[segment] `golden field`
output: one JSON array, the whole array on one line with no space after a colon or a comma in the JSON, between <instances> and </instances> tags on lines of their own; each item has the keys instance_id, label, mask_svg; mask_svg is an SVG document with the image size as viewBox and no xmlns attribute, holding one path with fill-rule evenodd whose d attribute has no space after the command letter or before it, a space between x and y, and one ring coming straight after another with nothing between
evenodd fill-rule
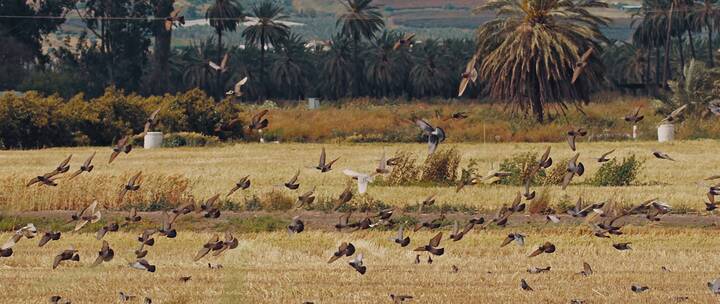
<instances>
[{"instance_id":1,"label":"golden field","mask_svg":"<svg viewBox=\"0 0 720 304\"><path fill-rule=\"evenodd\" d=\"M161 188L172 196L184 196L170 199L171 205L192 196L199 200L218 194L225 195L241 177L249 175L253 185L248 190L239 191L228 199L241 205L254 196L262 197L273 191L295 196L317 186L318 200L328 201L338 196L351 180L341 173L345 167L365 173L374 170L384 149L389 157L397 151L410 151L416 153L422 163L426 154L426 144L240 144L203 148L184 148L145 150L138 147L129 154L122 154L111 165L106 164L112 149L105 147L62 148L22 151L4 151L0 153L0 207L7 211L25 211L75 209L88 204L95 198L108 208L121 208L116 203L117 193L129 177L141 170L145 178L139 192L128 195L123 204L134 203L157 196ZM625 206L656 197L671 204L676 210L695 211L704 210L705 189L696 184L704 178L720 173L718 167L720 143L714 140L699 140L668 143L621 141L623 142L578 142L579 159L586 164L586 174L576 179L564 192L558 186L540 187L535 189L549 194L551 206L560 201L573 202L580 196L591 201L610 200ZM462 205L471 206L483 211L494 210L502 204L510 202L520 187L497 185L479 185L467 188L458 193L451 187L406 186L398 187L372 186L364 197L356 195L355 202L371 198L397 207L416 204L432 193L438 193L437 204ZM444 144L445 147L455 147L462 155L461 167L466 166L470 159L475 159L482 174L512 154L530 151L541 153L547 145L552 147L551 156L557 160L570 158L572 153L565 142L549 143ZM634 185L623 187L595 187L583 182L593 176L599 165L594 159L610 149L617 149L613 156L620 158L634 154L646 162ZM25 183L34 177L50 171L68 155L73 154L70 172L74 171L92 152L97 152L94 171L82 174L72 181L58 180L58 187L34 186L25 188ZM326 147L328 159L340 158L331 172L322 174L312 168L317 162L322 147ZM279 186L300 169L300 189L293 193ZM677 162L655 159L651 154L654 149L662 150L675 158Z\"/></svg>"},{"instance_id":2,"label":"golden field","mask_svg":"<svg viewBox=\"0 0 720 304\"><path fill-rule=\"evenodd\" d=\"M673 303L676 297L689 297L686 303L708 303L718 301L706 287L706 282L720 276L720 262L716 257L720 240L707 236L709 230L667 228L646 226L624 228L626 235L612 240L594 238L581 228L530 227L525 226L498 230L474 231L459 242L441 241L447 252L429 265L424 254L420 265L414 265L415 253L410 249L430 239L434 233L426 232L410 233L411 245L403 249L387 240L392 232L333 233L313 231L290 236L285 232L237 235L240 240L239 246L218 257L208 257L197 262L192 261L193 256L211 234L179 230L177 239L159 238L147 257L148 262L158 265L155 273L131 269L126 265L134 256L132 252L136 246L135 233L123 232L108 234L105 238L115 250L115 259L94 268L89 267L101 244L90 233L68 234L40 249L34 240L23 240L15 246L15 256L0 260L0 278L3 283L3 300L7 303L43 303L52 295L59 295L76 303L116 303L119 291L140 297L133 304L148 296L156 303L301 303L308 300L317 303L390 303L389 293L413 295L416 303L568 303L572 298L592 303ZM363 277L347 265L348 257L331 264L326 262L342 241L351 241L364 256L368 271ZM80 262L64 263L54 270L50 269L53 256L72 244L79 250ZM528 237L523 248L512 244L500 249L499 244L509 231L525 232ZM552 241L557 247L556 253L530 258L526 256L543 241ZM621 252L612 248L611 243L618 240L633 242L634 251ZM638 295L630 291L631 284L650 286L649 291ZM550 273L528 274L527 267L552 267ZM593 267L594 274L588 277L579 275L584 261ZM523 277L535 291L527 293L518 287ZM222 269L209 269L207 263L224 265ZM183 276L191 276L190 282L182 283L178 280ZM452 264L460 269L456 274L451 271ZM660 270L664 265L670 272Z\"/></svg>"}]
</instances>

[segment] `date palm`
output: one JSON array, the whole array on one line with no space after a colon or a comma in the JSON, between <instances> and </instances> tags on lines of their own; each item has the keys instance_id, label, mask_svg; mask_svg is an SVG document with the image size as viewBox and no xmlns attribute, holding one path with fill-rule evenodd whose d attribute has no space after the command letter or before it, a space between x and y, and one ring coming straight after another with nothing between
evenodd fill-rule
<instances>
[{"instance_id":1,"label":"date palm","mask_svg":"<svg viewBox=\"0 0 720 304\"><path fill-rule=\"evenodd\" d=\"M530 107L538 122L542 122L544 118L544 107L551 102L557 102L557 108L564 112L567 107L566 102L575 103L588 98L590 89L602 79L603 68L601 62L595 58L591 59L582 76L573 86L570 82L574 66L584 52L591 48L599 52L601 42L607 42L607 38L600 32L600 26L605 26L609 20L592 14L586 9L594 7L607 7L607 4L592 0L584 1L560 0L492 0L479 7L475 11L493 11L497 14L495 19L479 27L477 35L479 43L478 54L482 60L479 71L481 77L487 84L490 97L509 101L512 111L522 111L526 113Z\"/></svg>"},{"instance_id":2,"label":"date palm","mask_svg":"<svg viewBox=\"0 0 720 304\"><path fill-rule=\"evenodd\" d=\"M268 45L276 46L279 42L288 37L289 33L289 27L279 21L286 18L283 12L283 7L272 1L266 0L253 6L251 10L250 16L257 19L243 31L242 35L246 40L248 44L254 45L260 47L260 57L261 81L264 85L266 81L265 60L266 50Z\"/></svg>"},{"instance_id":3,"label":"date palm","mask_svg":"<svg viewBox=\"0 0 720 304\"><path fill-rule=\"evenodd\" d=\"M322 66L321 75L321 79L318 91L323 92L324 96L331 99L335 99L346 96L353 77L353 64L351 52L350 40L341 36L334 36L331 42L331 47L321 58Z\"/></svg>"},{"instance_id":4,"label":"date palm","mask_svg":"<svg viewBox=\"0 0 720 304\"><path fill-rule=\"evenodd\" d=\"M415 97L437 96L443 94L443 89L450 80L450 72L446 64L446 54L444 54L444 49L435 39L429 39L414 48L416 61L410 72L410 80L412 84Z\"/></svg>"},{"instance_id":5,"label":"date palm","mask_svg":"<svg viewBox=\"0 0 720 304\"><path fill-rule=\"evenodd\" d=\"M307 80L310 77L306 71L311 70L303 41L301 36L293 33L286 38L280 41L276 47L276 57L271 67L271 74L273 82L277 88L282 88L282 90L277 90L285 93L283 97L288 98L295 98L302 99L304 94L304 90L307 86Z\"/></svg>"},{"instance_id":6,"label":"date palm","mask_svg":"<svg viewBox=\"0 0 720 304\"><path fill-rule=\"evenodd\" d=\"M373 42L365 57L369 59L366 70L366 75L369 82L369 86L374 96L388 96L393 93L399 82L397 78L402 75L403 71L396 63L397 52L393 50L394 43L402 37L395 33L384 31L381 35L376 38Z\"/></svg>"},{"instance_id":7,"label":"date palm","mask_svg":"<svg viewBox=\"0 0 720 304\"><path fill-rule=\"evenodd\" d=\"M373 5L371 0L345 0L341 1L346 11L336 20L336 25L341 27L340 32L342 35L351 39L353 43L353 70L354 78L352 83L353 91L353 95L357 96L360 95L362 76L361 70L363 66L359 60L359 48L360 42L364 39L373 39L378 31L384 27L384 21L378 6Z\"/></svg>"},{"instance_id":8,"label":"date palm","mask_svg":"<svg viewBox=\"0 0 720 304\"><path fill-rule=\"evenodd\" d=\"M237 0L214 0L213 4L207 9L205 17L209 22L210 26L214 28L218 37L217 46L216 62L220 63L224 55L222 47L222 36L225 31L233 32L237 30L238 23L244 19L243 7L241 5ZM217 82L216 97L222 96L223 90L221 83L222 71L217 71Z\"/></svg>"},{"instance_id":9,"label":"date palm","mask_svg":"<svg viewBox=\"0 0 720 304\"><path fill-rule=\"evenodd\" d=\"M700 9L696 11L693 19L695 24L698 26L703 27L707 30L707 46L708 62L710 67L714 67L713 52L713 34L714 30L720 23L720 7L717 6L717 0L704 0L702 5L700 5Z\"/></svg>"}]
</instances>

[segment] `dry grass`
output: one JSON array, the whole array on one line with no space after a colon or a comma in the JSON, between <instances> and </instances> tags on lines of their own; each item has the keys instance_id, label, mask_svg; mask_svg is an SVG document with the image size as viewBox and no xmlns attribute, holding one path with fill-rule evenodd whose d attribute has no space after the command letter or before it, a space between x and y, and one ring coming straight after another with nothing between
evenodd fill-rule
<instances>
[{"instance_id":1,"label":"dry grass","mask_svg":"<svg viewBox=\"0 0 720 304\"><path fill-rule=\"evenodd\" d=\"M573 299L581 299L591 303L671 303L676 296L688 296L691 304L717 302L704 283L717 277L720 263L715 257L720 240L707 237L707 230L652 227L628 227L622 240L633 242L634 251L618 252L610 246L611 240L594 238L580 227L544 228L523 227L520 231L528 235L526 246L497 247L510 230L494 230L472 233L459 242L442 241L447 253L432 264L413 265L415 253L386 241L392 232L339 233L311 232L290 236L283 232L239 235L240 246L220 257L192 262L192 257L211 234L181 231L175 240L160 238L146 259L159 267L155 274L130 269L126 266L132 256L135 234L120 232L105 237L117 253L114 260L97 268L88 268L100 245L90 234L70 234L39 249L34 241L21 240L13 257L0 260L0 276L4 289L2 298L8 303L43 303L49 296L58 294L77 303L115 303L119 291L153 298L154 303L237 303L241 298L243 303L300 303L304 301L319 303L390 303L388 293L410 294L416 297L415 303L522 303L566 303ZM331 264L325 263L341 241L350 241L364 254L368 272L363 277L349 267L345 258ZM51 271L52 256L72 244L80 250L81 262L64 264ZM530 259L525 256L544 240L556 243L556 253ZM413 245L430 240L431 232L411 233ZM526 269L532 266L552 266L551 273L527 274ZM586 278L579 275L583 261L591 264L596 274ZM645 284L652 289L642 295L630 292L631 284ZM536 292L524 292L518 287L521 277L527 280ZM207 262L223 264L224 268L219 270L208 269ZM188 283L179 283L180 276L193 276ZM459 273L451 273L451 264L459 267ZM660 271L663 265L673 272ZM10 237L0 233L0 240Z\"/></svg>"},{"instance_id":2,"label":"dry grass","mask_svg":"<svg viewBox=\"0 0 720 304\"><path fill-rule=\"evenodd\" d=\"M374 169L384 148L389 156L396 151L410 151L419 156L419 162L424 161L426 148L425 144L264 144L240 144L209 148L184 148L149 150L138 149L127 155L122 155L111 165L106 164L110 149L106 147L76 148L60 148L26 151L5 151L0 154L0 208L14 211L73 209L97 199L106 206L116 208L114 201L121 186L130 175L142 170L146 178L139 192L128 197L125 202L149 204L152 198L162 197L166 203L172 205L180 198L191 195L198 199L207 198L217 193L225 195L241 177L249 174L253 184L249 190L236 192L229 200L241 204L254 196L262 198L270 191L281 191L291 196L299 195L278 186L291 177L297 169L301 170L299 192L304 192L317 185L318 198L337 197L349 180L341 171L345 168L368 172ZM560 200L574 201L580 195L589 201L612 200L622 204L634 204L657 196L679 209L703 210L704 189L695 184L706 177L717 173L720 143L711 140L678 142L662 144L651 142L613 142L589 143L584 140L578 143L580 159L586 166L586 175L575 179L570 187L564 192L557 186L547 186L548 195L554 199L549 203L554 206ZM438 204L467 205L482 209L494 209L512 199L520 187L495 185L481 185L469 187L456 194L453 187L401 186L371 186L367 195L390 205L401 206L417 203L433 192L438 192ZM446 144L456 148L462 155L461 167L466 166L469 159L476 159L481 174L512 154L529 151L541 152L548 145L552 146L554 160L568 159L572 154L565 143L539 144L502 143L498 144ZM593 159L609 149L616 149L615 157L624 157L633 154L647 161L635 185L624 187L595 187L584 183L600 166ZM70 153L74 155L71 164L71 172L93 151L97 151L96 168L89 174L83 174L70 182L61 181L57 187L24 187L25 183L34 176L49 171ZM315 165L322 146L327 149L328 158L341 157L333 171L323 174L309 168ZM652 149L664 150L679 161L675 162L654 159L651 154ZM356 200L364 199L356 194Z\"/></svg>"}]
</instances>

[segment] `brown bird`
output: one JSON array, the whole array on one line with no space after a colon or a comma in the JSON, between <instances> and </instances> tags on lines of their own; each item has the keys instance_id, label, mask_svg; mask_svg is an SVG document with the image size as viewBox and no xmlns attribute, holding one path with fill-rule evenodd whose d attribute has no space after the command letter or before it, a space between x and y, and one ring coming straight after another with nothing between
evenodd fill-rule
<instances>
[{"instance_id":1,"label":"brown bird","mask_svg":"<svg viewBox=\"0 0 720 304\"><path fill-rule=\"evenodd\" d=\"M167 212L163 212L162 224L160 229L157 230L159 234L168 238L175 238L177 235L177 231L173 227L174 223L177 218L178 215L176 213L173 217L169 216Z\"/></svg>"},{"instance_id":2,"label":"brown bird","mask_svg":"<svg viewBox=\"0 0 720 304\"><path fill-rule=\"evenodd\" d=\"M392 165L390 165L386 157L386 156L384 149L380 159L378 163L378 166L375 171L378 174L387 174L391 171L387 168Z\"/></svg>"},{"instance_id":3,"label":"brown bird","mask_svg":"<svg viewBox=\"0 0 720 304\"><path fill-rule=\"evenodd\" d=\"M631 123L636 124L644 119L644 116L639 114L642 107L637 107L635 111L635 112L632 113L625 116L624 119L626 122L630 122Z\"/></svg>"},{"instance_id":4,"label":"brown bird","mask_svg":"<svg viewBox=\"0 0 720 304\"><path fill-rule=\"evenodd\" d=\"M251 184L251 182L248 175L240 179L235 185L229 192L226 196L227 197L228 197L238 190L243 189L241 190L245 190L249 188Z\"/></svg>"},{"instance_id":5,"label":"brown bird","mask_svg":"<svg viewBox=\"0 0 720 304\"><path fill-rule=\"evenodd\" d=\"M632 285L630 290L636 293L641 293L646 291L650 289L648 286L638 285Z\"/></svg>"},{"instance_id":6,"label":"brown bird","mask_svg":"<svg viewBox=\"0 0 720 304\"><path fill-rule=\"evenodd\" d=\"M207 218L217 218L219 217L221 213L219 209L219 208L214 207L214 205L218 199L220 194L216 194L208 199L206 202L201 204L199 209L198 212L204 212L204 217Z\"/></svg>"},{"instance_id":7,"label":"brown bird","mask_svg":"<svg viewBox=\"0 0 720 304\"><path fill-rule=\"evenodd\" d=\"M185 17L179 14L183 11L184 7L179 7L181 8L174 9L170 14L165 20L164 25L166 31L171 31L173 26L177 26L177 24L184 25L185 23Z\"/></svg>"},{"instance_id":8,"label":"brown bird","mask_svg":"<svg viewBox=\"0 0 720 304\"><path fill-rule=\"evenodd\" d=\"M68 164L72 157L72 154L71 154L58 165L51 173L53 176L59 174L65 173L69 171L70 167Z\"/></svg>"},{"instance_id":9,"label":"brown bird","mask_svg":"<svg viewBox=\"0 0 720 304\"><path fill-rule=\"evenodd\" d=\"M549 266L545 267L531 267L527 269L527 272L531 274L538 274L548 272L551 270L551 267Z\"/></svg>"},{"instance_id":10,"label":"brown bird","mask_svg":"<svg viewBox=\"0 0 720 304\"><path fill-rule=\"evenodd\" d=\"M188 282L191 278L191 276L183 276L179 278L179 281L184 283Z\"/></svg>"},{"instance_id":11,"label":"brown bird","mask_svg":"<svg viewBox=\"0 0 720 304\"><path fill-rule=\"evenodd\" d=\"M161 109L162 108L158 108L158 109L151 113L151 115L147 118L144 126L144 130L143 134L146 134L156 127L159 121L158 119L158 115Z\"/></svg>"},{"instance_id":12,"label":"brown bird","mask_svg":"<svg viewBox=\"0 0 720 304\"><path fill-rule=\"evenodd\" d=\"M567 210L568 214L574 217L586 217L591 211L596 213L601 212L600 210L605 204L605 202L591 204L583 207L583 201L582 197L579 197L574 207Z\"/></svg>"},{"instance_id":13,"label":"brown bird","mask_svg":"<svg viewBox=\"0 0 720 304\"><path fill-rule=\"evenodd\" d=\"M287 182L285 183L284 184L285 187L291 190L296 190L298 189L300 185L297 181L300 173L300 170L297 170L296 174Z\"/></svg>"},{"instance_id":14,"label":"brown bird","mask_svg":"<svg viewBox=\"0 0 720 304\"><path fill-rule=\"evenodd\" d=\"M436 248L440 246L440 242L442 238L442 232L439 232L438 234L429 241L428 245L422 246L415 249L414 251L426 251L434 255L439 256L443 255L444 253L444 248Z\"/></svg>"},{"instance_id":15,"label":"brown bird","mask_svg":"<svg viewBox=\"0 0 720 304\"><path fill-rule=\"evenodd\" d=\"M549 242L545 242L545 243L539 246L536 250L531 253L528 257L534 257L539 255L543 253L545 253L549 254L555 252L556 248L553 244Z\"/></svg>"},{"instance_id":16,"label":"brown bird","mask_svg":"<svg viewBox=\"0 0 720 304\"><path fill-rule=\"evenodd\" d=\"M220 65L212 61L208 61L208 64L212 69L221 73L223 73L227 71L229 58L229 53L225 53L220 64Z\"/></svg>"},{"instance_id":17,"label":"brown bird","mask_svg":"<svg viewBox=\"0 0 720 304\"><path fill-rule=\"evenodd\" d=\"M404 225L400 225L400 227L397 234L395 238L390 238L390 240L398 244L402 247L406 247L410 242L410 237L404 237Z\"/></svg>"},{"instance_id":18,"label":"brown bird","mask_svg":"<svg viewBox=\"0 0 720 304\"><path fill-rule=\"evenodd\" d=\"M37 233L37 229L32 223L28 223L27 225L15 231L15 232L8 241L5 242L0 248L0 256L5 257L10 257L13 253L12 247L23 238L31 239L35 237Z\"/></svg>"},{"instance_id":19,"label":"brown bird","mask_svg":"<svg viewBox=\"0 0 720 304\"><path fill-rule=\"evenodd\" d=\"M517 213L522 212L525 210L526 204L522 202L521 192L517 192L516 196L509 209L510 212Z\"/></svg>"},{"instance_id":20,"label":"brown bird","mask_svg":"<svg viewBox=\"0 0 720 304\"><path fill-rule=\"evenodd\" d=\"M353 196L352 190L352 186L348 185L340 195L338 199L334 201L334 206L333 210L337 210L345 204L352 200Z\"/></svg>"},{"instance_id":21,"label":"brown bird","mask_svg":"<svg viewBox=\"0 0 720 304\"><path fill-rule=\"evenodd\" d=\"M458 221L454 221L453 231L449 237L454 241L458 241L462 239L466 233L473 229L474 225L475 224L471 223L466 224L462 231L460 231Z\"/></svg>"},{"instance_id":22,"label":"brown bird","mask_svg":"<svg viewBox=\"0 0 720 304\"><path fill-rule=\"evenodd\" d=\"M119 291L119 299L121 302L125 302L133 300L137 297L133 295L131 295L126 293L121 291L120 293Z\"/></svg>"},{"instance_id":23,"label":"brown bird","mask_svg":"<svg viewBox=\"0 0 720 304\"><path fill-rule=\"evenodd\" d=\"M521 289L527 291L533 291L533 287L532 289L527 282L523 279L521 279Z\"/></svg>"},{"instance_id":24,"label":"brown bird","mask_svg":"<svg viewBox=\"0 0 720 304\"><path fill-rule=\"evenodd\" d=\"M301 233L304 229L304 223L300 218L300 216L297 216L293 217L290 225L288 225L287 229L289 234L297 233Z\"/></svg>"},{"instance_id":25,"label":"brown bird","mask_svg":"<svg viewBox=\"0 0 720 304\"><path fill-rule=\"evenodd\" d=\"M114 250L110 248L108 242L103 240L102 246L99 252L98 251L98 256L91 266L92 267L98 266L99 265L103 262L107 262L111 261L114 257Z\"/></svg>"},{"instance_id":26,"label":"brown bird","mask_svg":"<svg viewBox=\"0 0 720 304\"><path fill-rule=\"evenodd\" d=\"M155 265L150 264L147 260L143 259L138 259L134 262L129 264L130 267L135 269L148 271L149 272L154 273L157 269Z\"/></svg>"},{"instance_id":27,"label":"brown bird","mask_svg":"<svg viewBox=\"0 0 720 304\"><path fill-rule=\"evenodd\" d=\"M514 241L515 241L518 246L523 246L524 244L525 235L518 233L513 232L508 234L499 247L503 247Z\"/></svg>"},{"instance_id":28,"label":"brown bird","mask_svg":"<svg viewBox=\"0 0 720 304\"><path fill-rule=\"evenodd\" d=\"M350 257L351 256L355 253L355 248L353 244L344 242L339 245L339 246L337 251L333 253L333 256L329 259L328 263L332 263L338 259L344 256Z\"/></svg>"},{"instance_id":29,"label":"brown bird","mask_svg":"<svg viewBox=\"0 0 720 304\"><path fill-rule=\"evenodd\" d=\"M458 91L458 97L462 97L470 82L476 83L478 76L478 72L476 68L476 64L478 57L475 53L471 58L466 65L465 69L461 74L461 79Z\"/></svg>"},{"instance_id":30,"label":"brown bird","mask_svg":"<svg viewBox=\"0 0 720 304\"><path fill-rule=\"evenodd\" d=\"M673 161L676 161L666 153L656 150L652 152L654 153L653 154L656 158L661 159Z\"/></svg>"},{"instance_id":31,"label":"brown bird","mask_svg":"<svg viewBox=\"0 0 720 304\"><path fill-rule=\"evenodd\" d=\"M236 117L225 123L222 119L216 128L213 130L216 132L230 131L231 130L241 121L241 117Z\"/></svg>"},{"instance_id":32,"label":"brown bird","mask_svg":"<svg viewBox=\"0 0 720 304\"><path fill-rule=\"evenodd\" d=\"M348 263L351 267L353 267L356 271L362 275L366 273L367 268L368 267L364 266L363 259L363 255L364 254L360 253L359 254L355 256L355 258Z\"/></svg>"},{"instance_id":33,"label":"brown bird","mask_svg":"<svg viewBox=\"0 0 720 304\"><path fill-rule=\"evenodd\" d=\"M130 144L130 137L131 136L127 135L118 140L117 142L113 148L113 151L108 162L108 164L112 163L118 155L122 152L126 154L130 153L132 149L132 144Z\"/></svg>"},{"instance_id":34,"label":"brown bird","mask_svg":"<svg viewBox=\"0 0 720 304\"><path fill-rule=\"evenodd\" d=\"M572 180L575 175L580 176L584 175L584 166L582 162L578 162L579 154L580 153L576 153L575 156L568 161L566 172L564 176L562 185L562 189L565 190Z\"/></svg>"},{"instance_id":35,"label":"brown bird","mask_svg":"<svg viewBox=\"0 0 720 304\"><path fill-rule=\"evenodd\" d=\"M193 260L197 261L201 259L211 251L215 251L219 250L224 247L223 246L223 242L219 240L218 234L214 234L210 239L210 240L203 245L202 249L200 249L196 255Z\"/></svg>"},{"instance_id":36,"label":"brown bird","mask_svg":"<svg viewBox=\"0 0 720 304\"><path fill-rule=\"evenodd\" d=\"M137 212L136 208L132 207L127 216L124 217L125 221L126 222L122 225L125 226L131 223L136 223L138 222L143 218L137 214Z\"/></svg>"},{"instance_id":37,"label":"brown bird","mask_svg":"<svg viewBox=\"0 0 720 304\"><path fill-rule=\"evenodd\" d=\"M250 130L261 130L265 128L269 125L269 123L268 119L262 117L264 117L270 111L266 109L259 112L252 116L251 121L249 127Z\"/></svg>"},{"instance_id":38,"label":"brown bird","mask_svg":"<svg viewBox=\"0 0 720 304\"><path fill-rule=\"evenodd\" d=\"M338 224L335 225L335 228L339 231L340 231L345 228L349 228L349 219L352 213L352 211L350 211L340 216Z\"/></svg>"},{"instance_id":39,"label":"brown bird","mask_svg":"<svg viewBox=\"0 0 720 304\"><path fill-rule=\"evenodd\" d=\"M611 154L616 150L614 149L613 149L601 155L597 160L600 163L606 162L610 160L610 159L606 157Z\"/></svg>"},{"instance_id":40,"label":"brown bird","mask_svg":"<svg viewBox=\"0 0 720 304\"><path fill-rule=\"evenodd\" d=\"M422 213L422 209L425 207L431 206L435 204L436 200L436 197L437 193L432 193L434 194L431 194L421 202L419 210L420 213Z\"/></svg>"},{"instance_id":41,"label":"brown bird","mask_svg":"<svg viewBox=\"0 0 720 304\"><path fill-rule=\"evenodd\" d=\"M666 123L673 123L679 120L682 114L687 107L687 104L685 104L680 107L676 109L669 114L660 122L661 124Z\"/></svg>"},{"instance_id":42,"label":"brown bird","mask_svg":"<svg viewBox=\"0 0 720 304\"><path fill-rule=\"evenodd\" d=\"M589 64L590 59L593 54L594 50L592 47L585 51L585 52L580 58L578 62L575 65L573 70L573 74L571 82L574 85L579 78L583 73Z\"/></svg>"},{"instance_id":43,"label":"brown bird","mask_svg":"<svg viewBox=\"0 0 720 304\"><path fill-rule=\"evenodd\" d=\"M177 216L184 215L191 213L197 209L196 207L196 203L194 199L190 199L189 201L176 207L171 210L171 212ZM219 198L219 194L217 194L210 199L215 199Z\"/></svg>"},{"instance_id":44,"label":"brown bird","mask_svg":"<svg viewBox=\"0 0 720 304\"><path fill-rule=\"evenodd\" d=\"M307 205L310 205L315 200L315 196L313 196L315 190L315 186L309 191L304 193L300 196L298 198L297 207L295 208L301 208Z\"/></svg>"},{"instance_id":45,"label":"brown bird","mask_svg":"<svg viewBox=\"0 0 720 304\"><path fill-rule=\"evenodd\" d=\"M78 231L82 228L89 223L95 223L99 221L102 217L101 212L96 209L98 202L94 200L89 206L84 209L80 210L80 212L72 215L70 222L77 221L73 231Z\"/></svg>"},{"instance_id":46,"label":"brown bird","mask_svg":"<svg viewBox=\"0 0 720 304\"><path fill-rule=\"evenodd\" d=\"M54 258L52 269L56 269L62 261L80 261L80 257L78 253L78 250L75 250L72 246L68 249L63 251Z\"/></svg>"},{"instance_id":47,"label":"brown bird","mask_svg":"<svg viewBox=\"0 0 720 304\"><path fill-rule=\"evenodd\" d=\"M579 137L583 137L587 135L587 131L581 128L577 130L573 129L567 132L567 141L572 151L576 151L576 138Z\"/></svg>"},{"instance_id":48,"label":"brown bird","mask_svg":"<svg viewBox=\"0 0 720 304\"><path fill-rule=\"evenodd\" d=\"M116 202L116 205L120 206L121 205L124 198L124 197L128 191L135 191L139 190L141 185L140 184L142 171L140 171L129 179L127 183L123 186L118 196L118 198Z\"/></svg>"},{"instance_id":49,"label":"brown bird","mask_svg":"<svg viewBox=\"0 0 720 304\"><path fill-rule=\"evenodd\" d=\"M52 304L71 304L71 300L65 299L65 301L61 301L63 298L60 296L56 295L49 297L49 303Z\"/></svg>"},{"instance_id":50,"label":"brown bird","mask_svg":"<svg viewBox=\"0 0 720 304\"><path fill-rule=\"evenodd\" d=\"M242 87L248 82L249 78L247 76L237 81L233 87L233 89L226 92L226 96L230 96L235 95L233 96L240 97L244 95L242 91Z\"/></svg>"},{"instance_id":51,"label":"brown bird","mask_svg":"<svg viewBox=\"0 0 720 304\"><path fill-rule=\"evenodd\" d=\"M111 222L107 224L100 228L96 234L96 239L99 240L103 239L106 233L109 232L117 232L119 229L119 224L116 222Z\"/></svg>"},{"instance_id":52,"label":"brown bird","mask_svg":"<svg viewBox=\"0 0 720 304\"><path fill-rule=\"evenodd\" d=\"M338 159L339 161L339 157L328 163L326 163L326 154L325 149L323 146L320 156L319 162L317 166L315 168L321 172L322 173L328 172L328 171L332 170L332 166Z\"/></svg>"},{"instance_id":53,"label":"brown bird","mask_svg":"<svg viewBox=\"0 0 720 304\"><path fill-rule=\"evenodd\" d=\"M94 153L87 159L85 161L78 171L75 172L69 176L68 180L71 180L83 172L88 172L88 173L92 171L94 167L91 163L93 159L96 154L96 152L92 152Z\"/></svg>"},{"instance_id":54,"label":"brown bird","mask_svg":"<svg viewBox=\"0 0 720 304\"><path fill-rule=\"evenodd\" d=\"M50 241L52 240L54 241L59 240L61 236L61 232L59 231L46 231L41 238L38 244L38 247L42 247Z\"/></svg>"},{"instance_id":55,"label":"brown bird","mask_svg":"<svg viewBox=\"0 0 720 304\"><path fill-rule=\"evenodd\" d=\"M394 50L398 50L402 47L408 47L414 44L415 33L404 33L402 38L401 38L394 44L393 49Z\"/></svg>"},{"instance_id":56,"label":"brown bird","mask_svg":"<svg viewBox=\"0 0 720 304\"><path fill-rule=\"evenodd\" d=\"M442 224L445 219L445 215L441 214L439 217L432 219L429 221L425 221L421 223L416 224L415 229L414 227L414 232L418 231L424 227L430 229L430 230L439 228Z\"/></svg>"},{"instance_id":57,"label":"brown bird","mask_svg":"<svg viewBox=\"0 0 720 304\"><path fill-rule=\"evenodd\" d=\"M462 178L459 180L455 190L457 194L458 193L467 186L472 186L476 185L479 181L476 177L470 176L466 176L468 177Z\"/></svg>"},{"instance_id":58,"label":"brown bird","mask_svg":"<svg viewBox=\"0 0 720 304\"><path fill-rule=\"evenodd\" d=\"M238 247L239 243L238 239L232 235L228 230L226 233L225 231L225 238L221 243L221 245L219 249L213 249L214 251L213 256L218 256L227 250L234 249Z\"/></svg>"},{"instance_id":59,"label":"brown bird","mask_svg":"<svg viewBox=\"0 0 720 304\"><path fill-rule=\"evenodd\" d=\"M398 304L403 303L406 301L409 301L413 299L413 296L405 295L397 295L391 294L389 295L394 304Z\"/></svg>"},{"instance_id":60,"label":"brown bird","mask_svg":"<svg viewBox=\"0 0 720 304\"><path fill-rule=\"evenodd\" d=\"M630 242L627 242L623 243L615 243L611 245L616 249L620 251L629 250L633 249L628 245L632 244Z\"/></svg>"},{"instance_id":61,"label":"brown bird","mask_svg":"<svg viewBox=\"0 0 720 304\"><path fill-rule=\"evenodd\" d=\"M584 276L589 276L593 274L593 271L591 267L587 262L583 262L583 269L579 274L583 275Z\"/></svg>"},{"instance_id":62,"label":"brown bird","mask_svg":"<svg viewBox=\"0 0 720 304\"><path fill-rule=\"evenodd\" d=\"M58 178L52 178L57 174L53 172L51 172L41 176L37 176L30 180L26 185L26 187L29 187L37 183L40 183L41 185L52 186L57 186L57 183L54 181Z\"/></svg>"}]
</instances>

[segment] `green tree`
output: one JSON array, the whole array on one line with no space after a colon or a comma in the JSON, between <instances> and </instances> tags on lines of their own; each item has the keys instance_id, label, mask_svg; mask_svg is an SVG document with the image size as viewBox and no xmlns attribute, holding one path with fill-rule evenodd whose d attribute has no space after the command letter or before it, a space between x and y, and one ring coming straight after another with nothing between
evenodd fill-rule
<instances>
[{"instance_id":1,"label":"green tree","mask_svg":"<svg viewBox=\"0 0 720 304\"><path fill-rule=\"evenodd\" d=\"M384 21L378 6L373 5L371 0L345 0L341 2L345 8L345 12L341 14L336 23L336 26L341 26L340 33L345 36L350 38L353 43L353 73L354 77L352 83L353 95L358 97L361 93L362 81L362 75L361 70L363 65L359 57L360 43L363 39L373 39L378 31L384 27Z\"/></svg>"},{"instance_id":2,"label":"green tree","mask_svg":"<svg viewBox=\"0 0 720 304\"><path fill-rule=\"evenodd\" d=\"M210 26L214 28L218 38L217 45L216 63L220 64L224 55L223 52L222 36L225 31L233 32L237 30L238 23L244 20L244 15L243 8L240 3L235 0L215 0L211 6L207 9L205 17L209 22ZM217 98L221 97L224 91L222 84L222 71L217 71L216 87L214 96Z\"/></svg>"},{"instance_id":3,"label":"green tree","mask_svg":"<svg viewBox=\"0 0 720 304\"><path fill-rule=\"evenodd\" d=\"M287 38L289 34L289 27L280 21L286 17L283 13L283 7L270 0L266 0L253 6L251 10L251 17L257 20L252 20L253 24L248 26L242 33L248 44L260 47L260 53L261 83L265 84L267 79L265 64L265 56L268 45L277 46L279 42ZM261 93L266 96L267 92L264 88Z\"/></svg>"},{"instance_id":4,"label":"green tree","mask_svg":"<svg viewBox=\"0 0 720 304\"><path fill-rule=\"evenodd\" d=\"M305 89L308 85L308 80L309 76L307 71L311 70L309 59L306 53L305 44L301 36L293 33L288 36L284 39L280 40L275 49L276 53L276 57L271 67L272 82L277 89L276 92L281 92L280 96L291 99L303 99L305 94Z\"/></svg>"}]
</instances>

